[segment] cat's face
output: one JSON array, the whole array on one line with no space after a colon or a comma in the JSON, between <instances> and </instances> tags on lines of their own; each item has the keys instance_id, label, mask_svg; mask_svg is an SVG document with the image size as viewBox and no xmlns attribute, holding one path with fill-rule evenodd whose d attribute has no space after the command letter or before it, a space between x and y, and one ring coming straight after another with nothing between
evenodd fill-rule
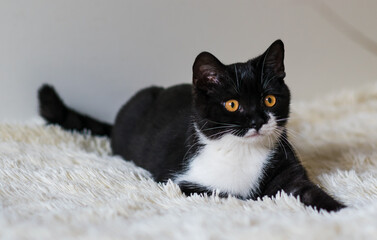
<instances>
[{"instance_id":1,"label":"cat's face","mask_svg":"<svg viewBox=\"0 0 377 240\"><path fill-rule=\"evenodd\" d=\"M271 45L264 54L256 58L250 60L244 63L237 63L229 65L224 65L215 57L211 54L206 52L199 54L195 61L193 68L194 104L196 112L196 128L209 139L217 139L231 135L236 136L243 141L248 141L265 140L271 137L277 138L281 133L289 115L290 93L288 88L284 82L285 73L284 68L284 45L279 39Z\"/></svg>"}]
</instances>

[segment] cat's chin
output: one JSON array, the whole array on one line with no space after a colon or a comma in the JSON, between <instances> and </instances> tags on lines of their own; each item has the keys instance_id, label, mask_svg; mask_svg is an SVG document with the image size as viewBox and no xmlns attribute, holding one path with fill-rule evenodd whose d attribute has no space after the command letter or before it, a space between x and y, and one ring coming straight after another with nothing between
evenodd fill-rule
<instances>
[{"instance_id":1,"label":"cat's chin","mask_svg":"<svg viewBox=\"0 0 377 240\"><path fill-rule=\"evenodd\" d=\"M276 126L277 126L275 119L275 118L271 113L270 115L270 119L267 123L263 125L261 129L258 132L257 130L252 128L250 129L242 136L239 138L243 141L254 142L269 142L269 145L270 144L276 140L280 136L281 132Z\"/></svg>"},{"instance_id":2,"label":"cat's chin","mask_svg":"<svg viewBox=\"0 0 377 240\"><path fill-rule=\"evenodd\" d=\"M268 146L269 144L269 140L271 143L272 137L274 138L274 136L267 135L253 131L249 130L246 134L242 136L230 134L230 133L225 135L221 138L226 139L230 141L235 143L242 144L251 145L249 144L255 145Z\"/></svg>"},{"instance_id":3,"label":"cat's chin","mask_svg":"<svg viewBox=\"0 0 377 240\"><path fill-rule=\"evenodd\" d=\"M266 146L270 147L274 146L279 137L280 137L281 131L278 130L273 128L269 128L265 127L267 128L263 128L259 131L254 130L256 129L250 129L245 135L241 136L235 136L235 138L234 139L241 143L248 144L254 144Z\"/></svg>"}]
</instances>

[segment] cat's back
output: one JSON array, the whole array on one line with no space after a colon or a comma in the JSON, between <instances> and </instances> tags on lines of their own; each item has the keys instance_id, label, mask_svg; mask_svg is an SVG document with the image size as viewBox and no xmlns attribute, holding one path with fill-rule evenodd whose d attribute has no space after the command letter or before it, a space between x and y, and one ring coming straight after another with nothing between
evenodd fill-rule
<instances>
[{"instance_id":1,"label":"cat's back","mask_svg":"<svg viewBox=\"0 0 377 240\"><path fill-rule=\"evenodd\" d=\"M172 148L184 150L184 143L186 139L186 133L189 127L191 115L192 92L192 88L190 84L181 84L169 88L155 87L151 87L141 90L122 107L118 114L114 125L112 139L112 145L113 153L121 156L128 160L132 160L138 165L145 168L150 171L155 175L159 175L159 173L153 173L153 169L159 164L159 169L163 169L162 164L175 164L174 158L178 158L180 153L176 153L178 156L170 156ZM166 166L166 169L176 168L174 166Z\"/></svg>"}]
</instances>

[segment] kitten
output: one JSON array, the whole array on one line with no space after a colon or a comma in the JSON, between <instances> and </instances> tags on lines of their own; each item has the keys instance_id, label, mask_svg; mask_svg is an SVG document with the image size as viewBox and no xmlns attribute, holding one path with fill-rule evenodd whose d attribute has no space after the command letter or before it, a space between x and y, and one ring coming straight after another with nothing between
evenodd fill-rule
<instances>
[{"instance_id":1,"label":"kitten","mask_svg":"<svg viewBox=\"0 0 377 240\"><path fill-rule=\"evenodd\" d=\"M306 205L334 212L344 207L309 180L308 176L287 139L286 124L289 117L290 92L284 81L285 74L284 63L284 46L282 41L277 40L261 55L244 63L225 65L209 52L202 52L196 57L193 67L193 84L183 84L168 88L152 87L141 90L122 107L113 126L101 122L79 113L65 106L52 87L45 85L39 90L40 114L50 123L58 124L67 129L83 130L88 129L95 135L105 135L110 137L113 153L133 162L151 172L156 181L164 182L171 178L181 189L187 196L193 193L205 193L212 194L215 190L222 196L232 195L242 199L254 199L264 196L273 196L280 190L299 198Z\"/></svg>"}]
</instances>

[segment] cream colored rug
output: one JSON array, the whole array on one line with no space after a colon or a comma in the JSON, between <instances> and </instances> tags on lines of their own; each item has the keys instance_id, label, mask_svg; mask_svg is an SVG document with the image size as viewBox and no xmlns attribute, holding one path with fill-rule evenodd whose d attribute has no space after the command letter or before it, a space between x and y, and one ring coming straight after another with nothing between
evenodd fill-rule
<instances>
[{"instance_id":1,"label":"cream colored rug","mask_svg":"<svg viewBox=\"0 0 377 240\"><path fill-rule=\"evenodd\" d=\"M242 201L234 198L224 199L198 196L184 197L177 186L171 183L162 186L149 179L147 172L118 157L110 156L109 140L62 131L59 127L49 126L34 123L20 124L0 123L0 239L9 239L201 239L373 239L377 239L377 84L362 89L335 94L330 97L293 105L290 127L290 137L312 179L329 193L350 207L336 213L318 212L304 206L294 198L283 193L278 195L274 199L266 198L256 201Z\"/></svg>"}]
</instances>

